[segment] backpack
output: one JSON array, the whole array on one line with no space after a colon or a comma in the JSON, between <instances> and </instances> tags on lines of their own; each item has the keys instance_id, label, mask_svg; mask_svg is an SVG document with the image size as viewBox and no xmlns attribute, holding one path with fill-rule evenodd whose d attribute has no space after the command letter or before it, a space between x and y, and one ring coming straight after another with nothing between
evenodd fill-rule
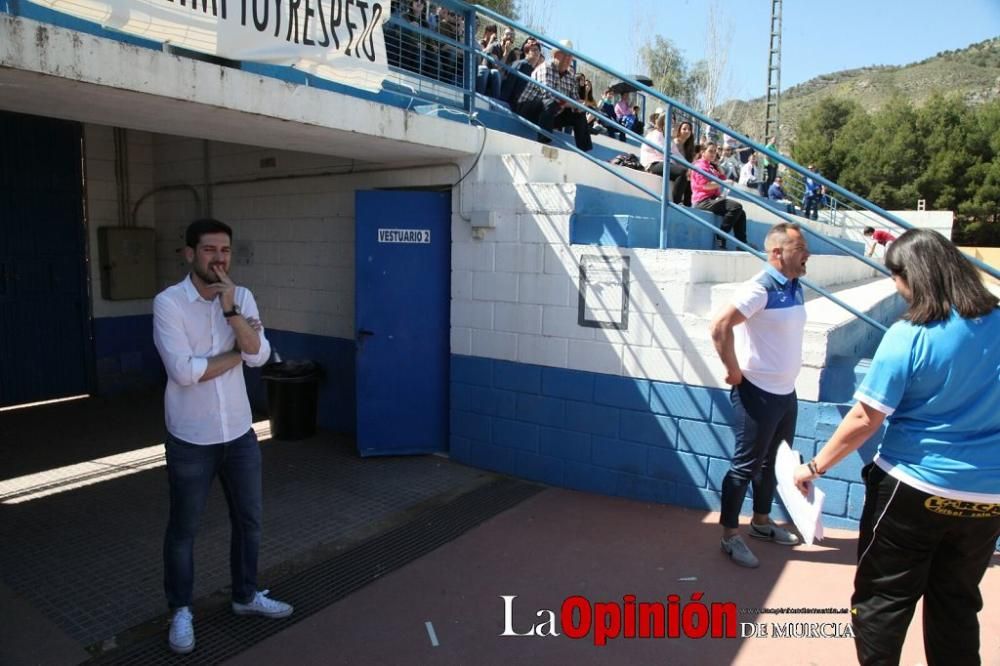
<instances>
[{"instance_id":1,"label":"backpack","mask_svg":"<svg viewBox=\"0 0 1000 666\"><path fill-rule=\"evenodd\" d=\"M627 153L622 153L613 158L610 163L617 166L622 166L642 171L646 171L641 164L639 159L635 154Z\"/></svg>"}]
</instances>

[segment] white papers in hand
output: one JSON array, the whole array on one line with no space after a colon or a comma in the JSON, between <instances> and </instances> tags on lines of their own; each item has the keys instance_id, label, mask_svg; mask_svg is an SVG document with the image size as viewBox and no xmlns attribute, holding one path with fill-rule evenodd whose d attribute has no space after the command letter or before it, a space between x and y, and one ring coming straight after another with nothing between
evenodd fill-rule
<instances>
[{"instance_id":1,"label":"white papers in hand","mask_svg":"<svg viewBox=\"0 0 1000 666\"><path fill-rule=\"evenodd\" d=\"M778 492L794 524L801 534L806 545L823 539L823 529L821 518L822 509L825 493L813 483L810 484L810 490L807 496L803 496L794 483L793 474L797 466L801 464L801 457L799 452L792 450L786 442L782 440L778 450L775 465Z\"/></svg>"}]
</instances>

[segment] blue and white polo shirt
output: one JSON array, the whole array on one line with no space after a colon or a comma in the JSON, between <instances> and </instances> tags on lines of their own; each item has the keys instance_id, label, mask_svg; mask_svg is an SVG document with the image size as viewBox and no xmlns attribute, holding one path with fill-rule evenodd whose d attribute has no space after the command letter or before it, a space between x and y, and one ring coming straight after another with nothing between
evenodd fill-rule
<instances>
[{"instance_id":1,"label":"blue and white polo shirt","mask_svg":"<svg viewBox=\"0 0 1000 666\"><path fill-rule=\"evenodd\" d=\"M876 351L869 371L855 394L856 399L888 416L888 426L874 461L890 475L919 490L946 498L974 502L1000 503L1000 309L982 317L963 319L954 310L949 320L921 327L901 320L890 327Z\"/></svg>"},{"instance_id":2,"label":"blue and white polo shirt","mask_svg":"<svg viewBox=\"0 0 1000 666\"><path fill-rule=\"evenodd\" d=\"M768 263L763 271L741 285L732 303L748 320L734 328L735 354L744 377L757 387L769 393L783 395L792 394L801 366L803 335L806 318L803 290L797 279L789 279Z\"/></svg>"}]
</instances>

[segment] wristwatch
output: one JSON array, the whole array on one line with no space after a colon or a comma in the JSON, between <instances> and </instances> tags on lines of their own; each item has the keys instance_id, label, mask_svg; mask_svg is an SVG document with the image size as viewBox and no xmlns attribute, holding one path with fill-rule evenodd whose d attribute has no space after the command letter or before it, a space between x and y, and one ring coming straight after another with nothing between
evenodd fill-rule
<instances>
[{"instance_id":1,"label":"wristwatch","mask_svg":"<svg viewBox=\"0 0 1000 666\"><path fill-rule=\"evenodd\" d=\"M240 309L238 305L234 304L231 310L225 311L224 309L223 313L224 317L228 318L239 315L241 314Z\"/></svg>"}]
</instances>

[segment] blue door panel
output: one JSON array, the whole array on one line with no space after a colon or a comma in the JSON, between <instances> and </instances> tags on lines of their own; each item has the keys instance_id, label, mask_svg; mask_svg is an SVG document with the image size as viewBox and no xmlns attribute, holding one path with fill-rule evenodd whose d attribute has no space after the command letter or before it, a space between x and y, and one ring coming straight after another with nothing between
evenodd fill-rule
<instances>
[{"instance_id":1,"label":"blue door panel","mask_svg":"<svg viewBox=\"0 0 1000 666\"><path fill-rule=\"evenodd\" d=\"M86 393L90 390L93 364L86 273L81 162L81 125L72 122L0 112L0 229L0 406Z\"/></svg>"},{"instance_id":2,"label":"blue door panel","mask_svg":"<svg viewBox=\"0 0 1000 666\"><path fill-rule=\"evenodd\" d=\"M356 362L357 446L362 456L439 452L448 449L448 382L450 295L450 193L414 191L363 191L356 194Z\"/></svg>"}]
</instances>

